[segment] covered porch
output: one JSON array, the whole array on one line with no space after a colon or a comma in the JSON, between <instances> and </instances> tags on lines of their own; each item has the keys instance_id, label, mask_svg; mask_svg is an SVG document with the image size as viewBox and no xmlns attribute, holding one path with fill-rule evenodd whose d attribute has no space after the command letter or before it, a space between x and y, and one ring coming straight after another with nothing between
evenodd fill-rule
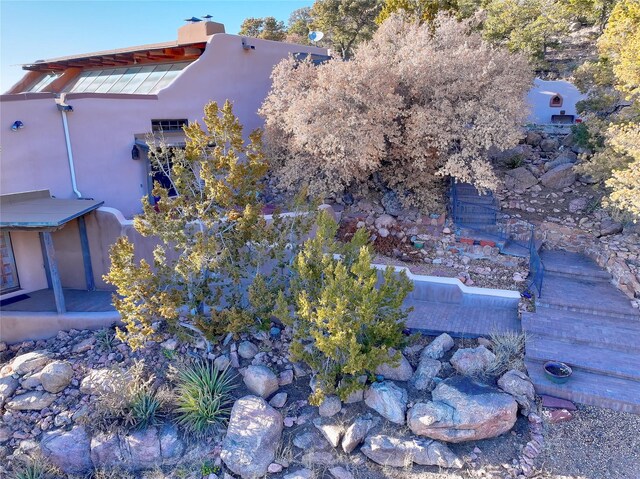
<instances>
[{"instance_id":1,"label":"covered porch","mask_svg":"<svg viewBox=\"0 0 640 479\"><path fill-rule=\"evenodd\" d=\"M67 312L93 312L116 311L112 304L112 292L95 290L92 291L63 288L62 292L64 298L65 308ZM57 312L57 307L55 295L53 289L43 289L13 297L3 301L2 310L6 312L11 311L34 312Z\"/></svg>"}]
</instances>

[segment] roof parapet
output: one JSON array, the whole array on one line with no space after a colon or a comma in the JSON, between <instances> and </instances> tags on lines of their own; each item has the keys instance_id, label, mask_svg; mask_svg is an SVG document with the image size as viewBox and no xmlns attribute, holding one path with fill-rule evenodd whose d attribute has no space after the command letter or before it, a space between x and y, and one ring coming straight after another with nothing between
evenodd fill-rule
<instances>
[{"instance_id":1,"label":"roof parapet","mask_svg":"<svg viewBox=\"0 0 640 479\"><path fill-rule=\"evenodd\" d=\"M178 29L178 36L177 41L178 45L200 42L205 42L213 35L219 33L225 33L225 28L223 24L215 22L208 21L206 22L194 22L184 25Z\"/></svg>"}]
</instances>

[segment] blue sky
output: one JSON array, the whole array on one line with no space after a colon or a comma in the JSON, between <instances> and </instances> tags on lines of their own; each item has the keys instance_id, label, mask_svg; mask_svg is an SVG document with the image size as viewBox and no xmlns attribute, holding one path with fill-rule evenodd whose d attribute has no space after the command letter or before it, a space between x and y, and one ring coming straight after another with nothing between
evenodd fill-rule
<instances>
[{"instance_id":1,"label":"blue sky","mask_svg":"<svg viewBox=\"0 0 640 479\"><path fill-rule=\"evenodd\" d=\"M76 0L70 1L48 0L0 0L0 92L4 92L20 79L23 73L19 65L37 60L80 53L126 47L135 45L175 40L178 28L185 23L183 19L211 14L212 20L224 23L228 33L237 33L244 18L251 16L256 17L273 16L286 22L292 10L313 4L313 0L202 0L198 1L118 0Z\"/></svg>"}]
</instances>

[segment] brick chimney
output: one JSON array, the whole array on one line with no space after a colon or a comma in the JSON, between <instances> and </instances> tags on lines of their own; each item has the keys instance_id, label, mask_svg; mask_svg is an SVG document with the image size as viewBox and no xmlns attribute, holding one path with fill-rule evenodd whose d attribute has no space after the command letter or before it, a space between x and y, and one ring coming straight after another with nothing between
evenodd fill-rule
<instances>
[{"instance_id":1,"label":"brick chimney","mask_svg":"<svg viewBox=\"0 0 640 479\"><path fill-rule=\"evenodd\" d=\"M225 28L223 24L209 21L202 21L200 22L195 22L184 25L178 29L178 44L187 44L207 41L211 35L219 33L225 33Z\"/></svg>"}]
</instances>

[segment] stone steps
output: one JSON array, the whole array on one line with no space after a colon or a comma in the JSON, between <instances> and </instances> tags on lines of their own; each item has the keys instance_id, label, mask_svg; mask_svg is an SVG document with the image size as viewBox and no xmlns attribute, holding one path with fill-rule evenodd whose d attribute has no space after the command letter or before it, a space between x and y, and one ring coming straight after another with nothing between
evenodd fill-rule
<instances>
[{"instance_id":1,"label":"stone steps","mask_svg":"<svg viewBox=\"0 0 640 479\"><path fill-rule=\"evenodd\" d=\"M563 384L555 384L546 379L541 363L525 361L528 373L534 384L537 394L543 394L573 401L578 403L607 408L619 411L640 414L640 382L626 380L615 377L611 377L580 370L575 370L567 383Z\"/></svg>"},{"instance_id":2,"label":"stone steps","mask_svg":"<svg viewBox=\"0 0 640 479\"><path fill-rule=\"evenodd\" d=\"M563 340L547 337L537 337L531 334L526 341L526 359L531 362L543 363L549 360L561 361L571 366L573 370L581 370L604 376L615 377L640 382L640 352L627 352L609 349L605 344L601 347L590 344L582 344L570 339Z\"/></svg>"},{"instance_id":3,"label":"stone steps","mask_svg":"<svg viewBox=\"0 0 640 479\"><path fill-rule=\"evenodd\" d=\"M549 336L566 341L570 341L580 344L597 346L619 351L633 351L640 354L640 321L636 324L617 318L584 314L577 315L563 314L558 310L555 315L553 310L541 311L534 313L522 313L522 327L529 334L536 337Z\"/></svg>"}]
</instances>

